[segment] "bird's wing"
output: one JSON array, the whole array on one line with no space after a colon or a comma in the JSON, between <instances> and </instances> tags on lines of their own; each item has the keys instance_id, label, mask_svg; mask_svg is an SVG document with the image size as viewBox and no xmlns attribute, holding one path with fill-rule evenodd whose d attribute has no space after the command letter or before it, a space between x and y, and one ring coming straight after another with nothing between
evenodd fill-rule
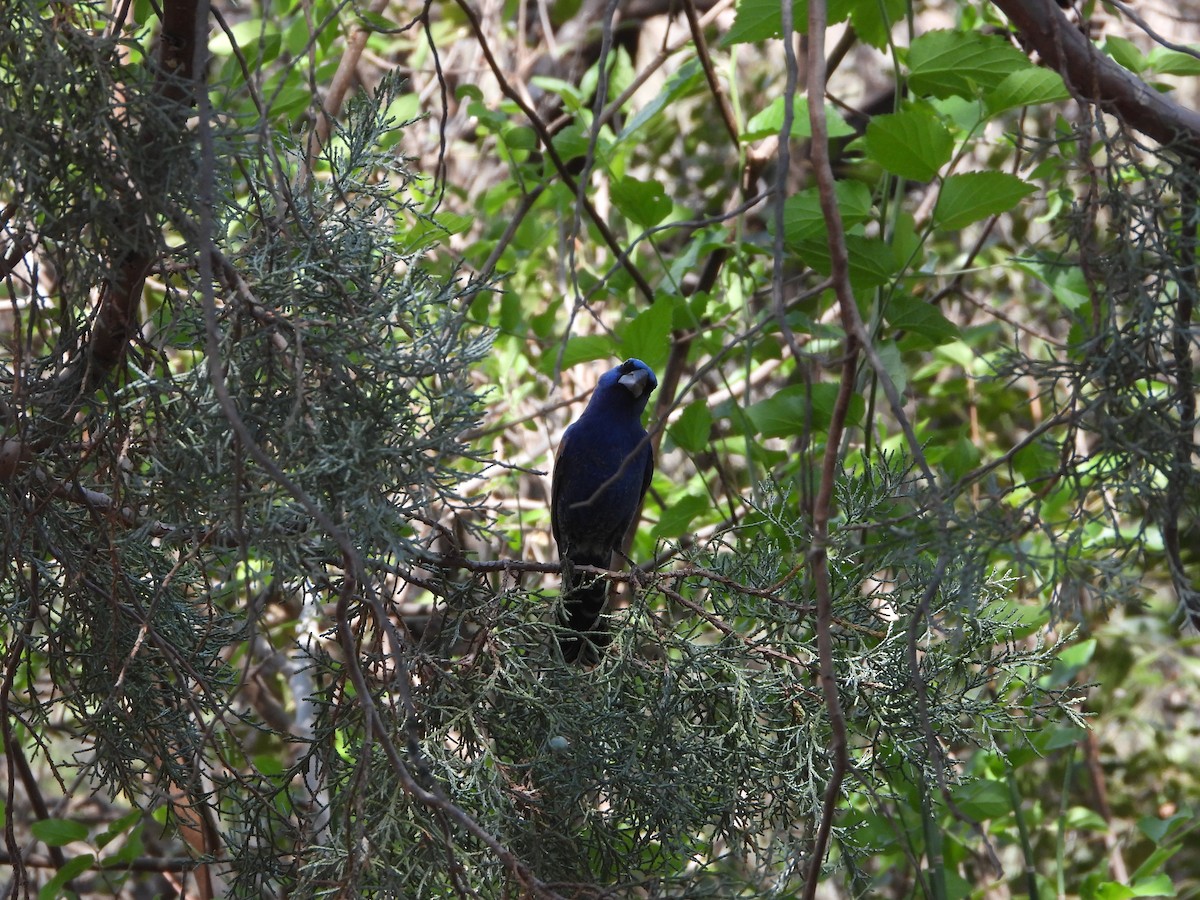
<instances>
[{"instance_id":1,"label":"bird's wing","mask_svg":"<svg viewBox=\"0 0 1200 900\"><path fill-rule=\"evenodd\" d=\"M557 449L552 477L550 512L553 537L561 553L564 546L564 537L561 532L562 526L560 519L559 500L564 484L570 480L572 467L571 460L573 455L570 449L572 428L568 427L564 433Z\"/></svg>"},{"instance_id":2,"label":"bird's wing","mask_svg":"<svg viewBox=\"0 0 1200 900\"><path fill-rule=\"evenodd\" d=\"M648 436L642 439L646 441L645 453L646 457L645 468L641 488L640 499L644 498L652 479L655 467L655 461L653 447Z\"/></svg>"}]
</instances>

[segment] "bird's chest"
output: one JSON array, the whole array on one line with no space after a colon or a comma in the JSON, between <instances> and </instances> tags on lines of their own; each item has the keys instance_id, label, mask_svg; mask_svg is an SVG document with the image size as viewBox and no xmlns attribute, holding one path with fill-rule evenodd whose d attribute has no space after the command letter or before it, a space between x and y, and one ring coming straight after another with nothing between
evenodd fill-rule
<instances>
[{"instance_id":1,"label":"bird's chest","mask_svg":"<svg viewBox=\"0 0 1200 900\"><path fill-rule=\"evenodd\" d=\"M626 518L633 513L639 500L645 469L645 434L613 429L599 429L589 434L572 436L572 483L569 487L571 505L570 518Z\"/></svg>"}]
</instances>

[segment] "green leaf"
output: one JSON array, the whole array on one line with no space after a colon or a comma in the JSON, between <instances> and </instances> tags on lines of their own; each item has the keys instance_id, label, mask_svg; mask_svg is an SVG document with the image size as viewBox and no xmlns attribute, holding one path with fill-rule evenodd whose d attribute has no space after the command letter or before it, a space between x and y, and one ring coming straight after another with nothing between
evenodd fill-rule
<instances>
[{"instance_id":1,"label":"green leaf","mask_svg":"<svg viewBox=\"0 0 1200 900\"><path fill-rule=\"evenodd\" d=\"M931 112L920 107L894 114L877 116L871 119L866 131L865 142L867 153L888 171L903 178L921 182L930 181L953 156L954 140L948 128Z\"/></svg>"},{"instance_id":2,"label":"green leaf","mask_svg":"<svg viewBox=\"0 0 1200 900\"><path fill-rule=\"evenodd\" d=\"M38 895L39 900L56 900L64 896L64 888L67 883L90 868L93 864L95 859L94 854L86 853L73 858L63 865L51 879L39 890Z\"/></svg>"},{"instance_id":3,"label":"green leaf","mask_svg":"<svg viewBox=\"0 0 1200 900\"><path fill-rule=\"evenodd\" d=\"M785 201L783 218L785 239L790 243L799 243L809 239L825 241L827 230L817 188L809 188L793 195ZM870 189L860 182L843 180L836 183L835 194L844 227L849 228L867 219L871 215L872 199Z\"/></svg>"},{"instance_id":4,"label":"green leaf","mask_svg":"<svg viewBox=\"0 0 1200 900\"><path fill-rule=\"evenodd\" d=\"M1166 846L1162 846L1155 848L1138 867L1131 877L1135 881L1149 876L1158 870L1181 849L1180 844L1173 844Z\"/></svg>"},{"instance_id":5,"label":"green leaf","mask_svg":"<svg viewBox=\"0 0 1200 900\"><path fill-rule=\"evenodd\" d=\"M906 0L851 0L849 15L851 23L859 37L868 44L878 49L886 49L891 33L891 27L894 23L903 19L906 8Z\"/></svg>"},{"instance_id":6,"label":"green leaf","mask_svg":"<svg viewBox=\"0 0 1200 900\"><path fill-rule=\"evenodd\" d=\"M782 129L785 111L784 98L780 96L775 98L769 105L751 118L740 138L744 143L779 134ZM797 138L807 138L812 136L807 97L796 96L793 108L793 119L791 125L791 136ZM830 138L845 137L856 134L854 130L841 116L837 109L830 104L826 104L825 109L827 127Z\"/></svg>"},{"instance_id":7,"label":"green leaf","mask_svg":"<svg viewBox=\"0 0 1200 900\"><path fill-rule=\"evenodd\" d=\"M1140 74L1147 68L1148 60L1134 43L1127 39L1110 35L1106 39L1102 50L1121 66L1135 73Z\"/></svg>"},{"instance_id":8,"label":"green leaf","mask_svg":"<svg viewBox=\"0 0 1200 900\"><path fill-rule=\"evenodd\" d=\"M778 0L739 0L736 5L734 23L722 40L722 45L727 46L738 43L757 42L781 36L782 28L781 8Z\"/></svg>"},{"instance_id":9,"label":"green leaf","mask_svg":"<svg viewBox=\"0 0 1200 900\"><path fill-rule=\"evenodd\" d=\"M739 0L733 25L721 41L721 46L729 46L736 43L759 42L782 36L782 18L779 0ZM828 24L844 21L850 14L854 0L829 0L827 12ZM807 33L808 0L796 0L793 4L793 27L796 32ZM878 0L870 0L873 4Z\"/></svg>"},{"instance_id":10,"label":"green leaf","mask_svg":"<svg viewBox=\"0 0 1200 900\"><path fill-rule=\"evenodd\" d=\"M944 98L955 96L972 99L982 90L994 88L1013 72L1033 66L1027 57L1004 38L997 35L969 32L939 30L926 33L914 40L908 51L909 85L915 94Z\"/></svg>"},{"instance_id":11,"label":"green leaf","mask_svg":"<svg viewBox=\"0 0 1200 900\"><path fill-rule=\"evenodd\" d=\"M1009 75L984 97L985 105L990 115L996 115L1007 110L1069 99L1070 95L1060 75L1052 70L1038 67L1015 71Z\"/></svg>"},{"instance_id":12,"label":"green leaf","mask_svg":"<svg viewBox=\"0 0 1200 900\"><path fill-rule=\"evenodd\" d=\"M934 218L940 228L955 230L993 215L1005 212L1013 208L1024 198L1037 190L1034 186L1011 174L999 172L974 172L949 176L944 180L935 211Z\"/></svg>"},{"instance_id":13,"label":"green leaf","mask_svg":"<svg viewBox=\"0 0 1200 900\"><path fill-rule=\"evenodd\" d=\"M588 131L582 124L572 123L561 130L553 136L552 141L554 148L564 163L585 156L590 142L590 136ZM602 148L607 153L606 139L602 134L597 145L597 155L601 155Z\"/></svg>"},{"instance_id":14,"label":"green leaf","mask_svg":"<svg viewBox=\"0 0 1200 900\"><path fill-rule=\"evenodd\" d=\"M657 370L665 363L670 349L670 336L674 315L675 298L660 292L651 307L644 310L618 332L620 352L623 358L636 357L647 363L650 367Z\"/></svg>"},{"instance_id":15,"label":"green leaf","mask_svg":"<svg viewBox=\"0 0 1200 900\"><path fill-rule=\"evenodd\" d=\"M651 531L655 538L669 537L676 538L686 534L692 521L696 518L712 508L712 499L706 495L686 495L679 498L672 498L664 507L659 520Z\"/></svg>"},{"instance_id":16,"label":"green leaf","mask_svg":"<svg viewBox=\"0 0 1200 900\"><path fill-rule=\"evenodd\" d=\"M1017 267L1035 277L1049 288L1056 299L1070 310L1077 310L1090 300L1090 293L1086 278L1081 268L1074 264L1051 260L1020 262Z\"/></svg>"},{"instance_id":17,"label":"green leaf","mask_svg":"<svg viewBox=\"0 0 1200 900\"><path fill-rule=\"evenodd\" d=\"M706 402L702 400L697 400L685 407L679 417L668 428L668 434L678 447L692 453L697 453L707 448L711 431L712 417Z\"/></svg>"},{"instance_id":18,"label":"green leaf","mask_svg":"<svg viewBox=\"0 0 1200 900\"><path fill-rule=\"evenodd\" d=\"M946 445L928 451L928 457L931 462L939 464L952 479L959 479L966 475L979 463L980 457L979 449L971 439L964 435Z\"/></svg>"},{"instance_id":19,"label":"green leaf","mask_svg":"<svg viewBox=\"0 0 1200 900\"><path fill-rule=\"evenodd\" d=\"M955 786L951 791L955 804L965 815L977 820L994 819L1011 811L1011 800L1008 788L1003 782L980 779Z\"/></svg>"},{"instance_id":20,"label":"green leaf","mask_svg":"<svg viewBox=\"0 0 1200 900\"><path fill-rule=\"evenodd\" d=\"M1093 637L1064 648L1058 655L1058 664L1072 673L1076 672L1091 661L1096 650L1097 642Z\"/></svg>"},{"instance_id":21,"label":"green leaf","mask_svg":"<svg viewBox=\"0 0 1200 900\"><path fill-rule=\"evenodd\" d=\"M132 830L123 845L114 853L109 854L103 857L103 861L108 864L127 863L141 855L145 852L145 847L142 839L143 823L139 822L136 827Z\"/></svg>"},{"instance_id":22,"label":"green leaf","mask_svg":"<svg viewBox=\"0 0 1200 900\"><path fill-rule=\"evenodd\" d=\"M95 840L96 846L100 848L104 847L113 839L119 836L140 822L142 817L142 811L135 809L110 824Z\"/></svg>"},{"instance_id":23,"label":"green leaf","mask_svg":"<svg viewBox=\"0 0 1200 900\"><path fill-rule=\"evenodd\" d=\"M889 244L880 239L849 234L845 236L851 285L856 290L864 290L887 283L900 267ZM800 242L794 247L800 259L820 274L828 276L833 269L827 241L814 239Z\"/></svg>"},{"instance_id":24,"label":"green leaf","mask_svg":"<svg viewBox=\"0 0 1200 900\"><path fill-rule=\"evenodd\" d=\"M1065 825L1072 830L1088 830L1103 833L1109 829L1109 823L1101 816L1093 810L1084 807L1074 806L1067 811L1065 818Z\"/></svg>"},{"instance_id":25,"label":"green leaf","mask_svg":"<svg viewBox=\"0 0 1200 900\"><path fill-rule=\"evenodd\" d=\"M702 68L698 59L692 58L687 61L668 80L662 91L652 100L640 109L627 123L616 140L620 141L635 133L658 114L664 107L684 96L690 95L703 81Z\"/></svg>"},{"instance_id":26,"label":"green leaf","mask_svg":"<svg viewBox=\"0 0 1200 900\"><path fill-rule=\"evenodd\" d=\"M34 822L31 826L31 830L34 836L49 846L63 846L73 841L85 840L88 834L88 828L80 822L72 820L50 818Z\"/></svg>"},{"instance_id":27,"label":"green leaf","mask_svg":"<svg viewBox=\"0 0 1200 900\"><path fill-rule=\"evenodd\" d=\"M745 410L757 433L765 438L780 437L790 438L798 436L804 432L807 419L809 431L812 429L811 413L804 386L792 386L780 390L770 397L753 404Z\"/></svg>"},{"instance_id":28,"label":"green leaf","mask_svg":"<svg viewBox=\"0 0 1200 900\"><path fill-rule=\"evenodd\" d=\"M887 340L877 340L876 345L876 350L882 362L887 376L892 382L899 394L904 395L908 382L908 370L903 361L899 346L895 341Z\"/></svg>"},{"instance_id":29,"label":"green leaf","mask_svg":"<svg viewBox=\"0 0 1200 900\"><path fill-rule=\"evenodd\" d=\"M655 180L645 181L629 176L612 180L610 188L613 201L622 214L641 227L649 228L662 222L673 210L673 201L667 194L662 184Z\"/></svg>"},{"instance_id":30,"label":"green leaf","mask_svg":"<svg viewBox=\"0 0 1200 900\"><path fill-rule=\"evenodd\" d=\"M1148 68L1161 75L1195 76L1200 74L1200 57L1156 45L1150 52L1147 57Z\"/></svg>"},{"instance_id":31,"label":"green leaf","mask_svg":"<svg viewBox=\"0 0 1200 900\"><path fill-rule=\"evenodd\" d=\"M784 388L771 396L748 407L745 411L758 434L765 438L793 438L803 434L807 423L808 430L827 430L831 421L839 385L827 383L819 383L811 385L811 395L805 385L795 385ZM857 394L852 398L846 421L852 425L860 419L865 405L862 397Z\"/></svg>"},{"instance_id":32,"label":"green leaf","mask_svg":"<svg viewBox=\"0 0 1200 900\"><path fill-rule=\"evenodd\" d=\"M1086 730L1075 726L1056 726L1040 732L1035 741L1038 748L1041 752L1046 753L1059 749L1076 745L1086 737Z\"/></svg>"},{"instance_id":33,"label":"green leaf","mask_svg":"<svg viewBox=\"0 0 1200 900\"><path fill-rule=\"evenodd\" d=\"M1167 874L1159 874L1148 878L1135 881L1132 885L1134 897L1173 897L1177 895L1171 879Z\"/></svg>"},{"instance_id":34,"label":"green leaf","mask_svg":"<svg viewBox=\"0 0 1200 900\"><path fill-rule=\"evenodd\" d=\"M1144 835L1156 844L1161 844L1165 839L1177 837L1175 832L1185 825L1194 821L1193 815L1186 813L1178 813L1165 819L1154 816L1146 816L1138 820L1137 827Z\"/></svg>"},{"instance_id":35,"label":"green leaf","mask_svg":"<svg viewBox=\"0 0 1200 900\"><path fill-rule=\"evenodd\" d=\"M538 147L539 140L535 131L527 126L515 126L506 128L502 133L505 146L511 150L532 150Z\"/></svg>"},{"instance_id":36,"label":"green leaf","mask_svg":"<svg viewBox=\"0 0 1200 900\"><path fill-rule=\"evenodd\" d=\"M884 309L885 320L894 330L906 332L906 337L915 336L921 340L913 342L919 346L910 349L921 349L948 343L960 337L959 329L951 322L934 306L926 301L904 294L897 294Z\"/></svg>"},{"instance_id":37,"label":"green leaf","mask_svg":"<svg viewBox=\"0 0 1200 900\"><path fill-rule=\"evenodd\" d=\"M564 370L580 363L611 357L613 348L611 338L605 335L588 335L586 336L572 336L568 341L562 357L561 365ZM553 354L546 354L544 358L546 364L552 367L556 361Z\"/></svg>"}]
</instances>

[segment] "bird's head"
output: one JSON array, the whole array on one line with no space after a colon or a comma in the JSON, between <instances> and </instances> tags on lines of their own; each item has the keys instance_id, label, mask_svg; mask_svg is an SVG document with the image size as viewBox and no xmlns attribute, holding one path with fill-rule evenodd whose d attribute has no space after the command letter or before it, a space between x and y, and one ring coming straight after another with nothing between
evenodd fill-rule
<instances>
[{"instance_id":1,"label":"bird's head","mask_svg":"<svg viewBox=\"0 0 1200 900\"><path fill-rule=\"evenodd\" d=\"M617 404L624 406L633 405L639 416L644 409L650 395L657 386L656 376L647 364L636 358L631 358L605 373L599 380L591 402L604 405Z\"/></svg>"}]
</instances>

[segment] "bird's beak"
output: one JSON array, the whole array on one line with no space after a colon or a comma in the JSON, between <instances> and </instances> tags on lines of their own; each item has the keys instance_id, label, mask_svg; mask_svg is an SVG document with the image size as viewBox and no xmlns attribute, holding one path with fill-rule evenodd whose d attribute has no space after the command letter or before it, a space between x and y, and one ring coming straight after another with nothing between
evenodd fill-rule
<instances>
[{"instance_id":1,"label":"bird's beak","mask_svg":"<svg viewBox=\"0 0 1200 900\"><path fill-rule=\"evenodd\" d=\"M646 390L649 382L650 373L642 369L635 369L619 379L618 383L625 387L636 398L640 397Z\"/></svg>"}]
</instances>

